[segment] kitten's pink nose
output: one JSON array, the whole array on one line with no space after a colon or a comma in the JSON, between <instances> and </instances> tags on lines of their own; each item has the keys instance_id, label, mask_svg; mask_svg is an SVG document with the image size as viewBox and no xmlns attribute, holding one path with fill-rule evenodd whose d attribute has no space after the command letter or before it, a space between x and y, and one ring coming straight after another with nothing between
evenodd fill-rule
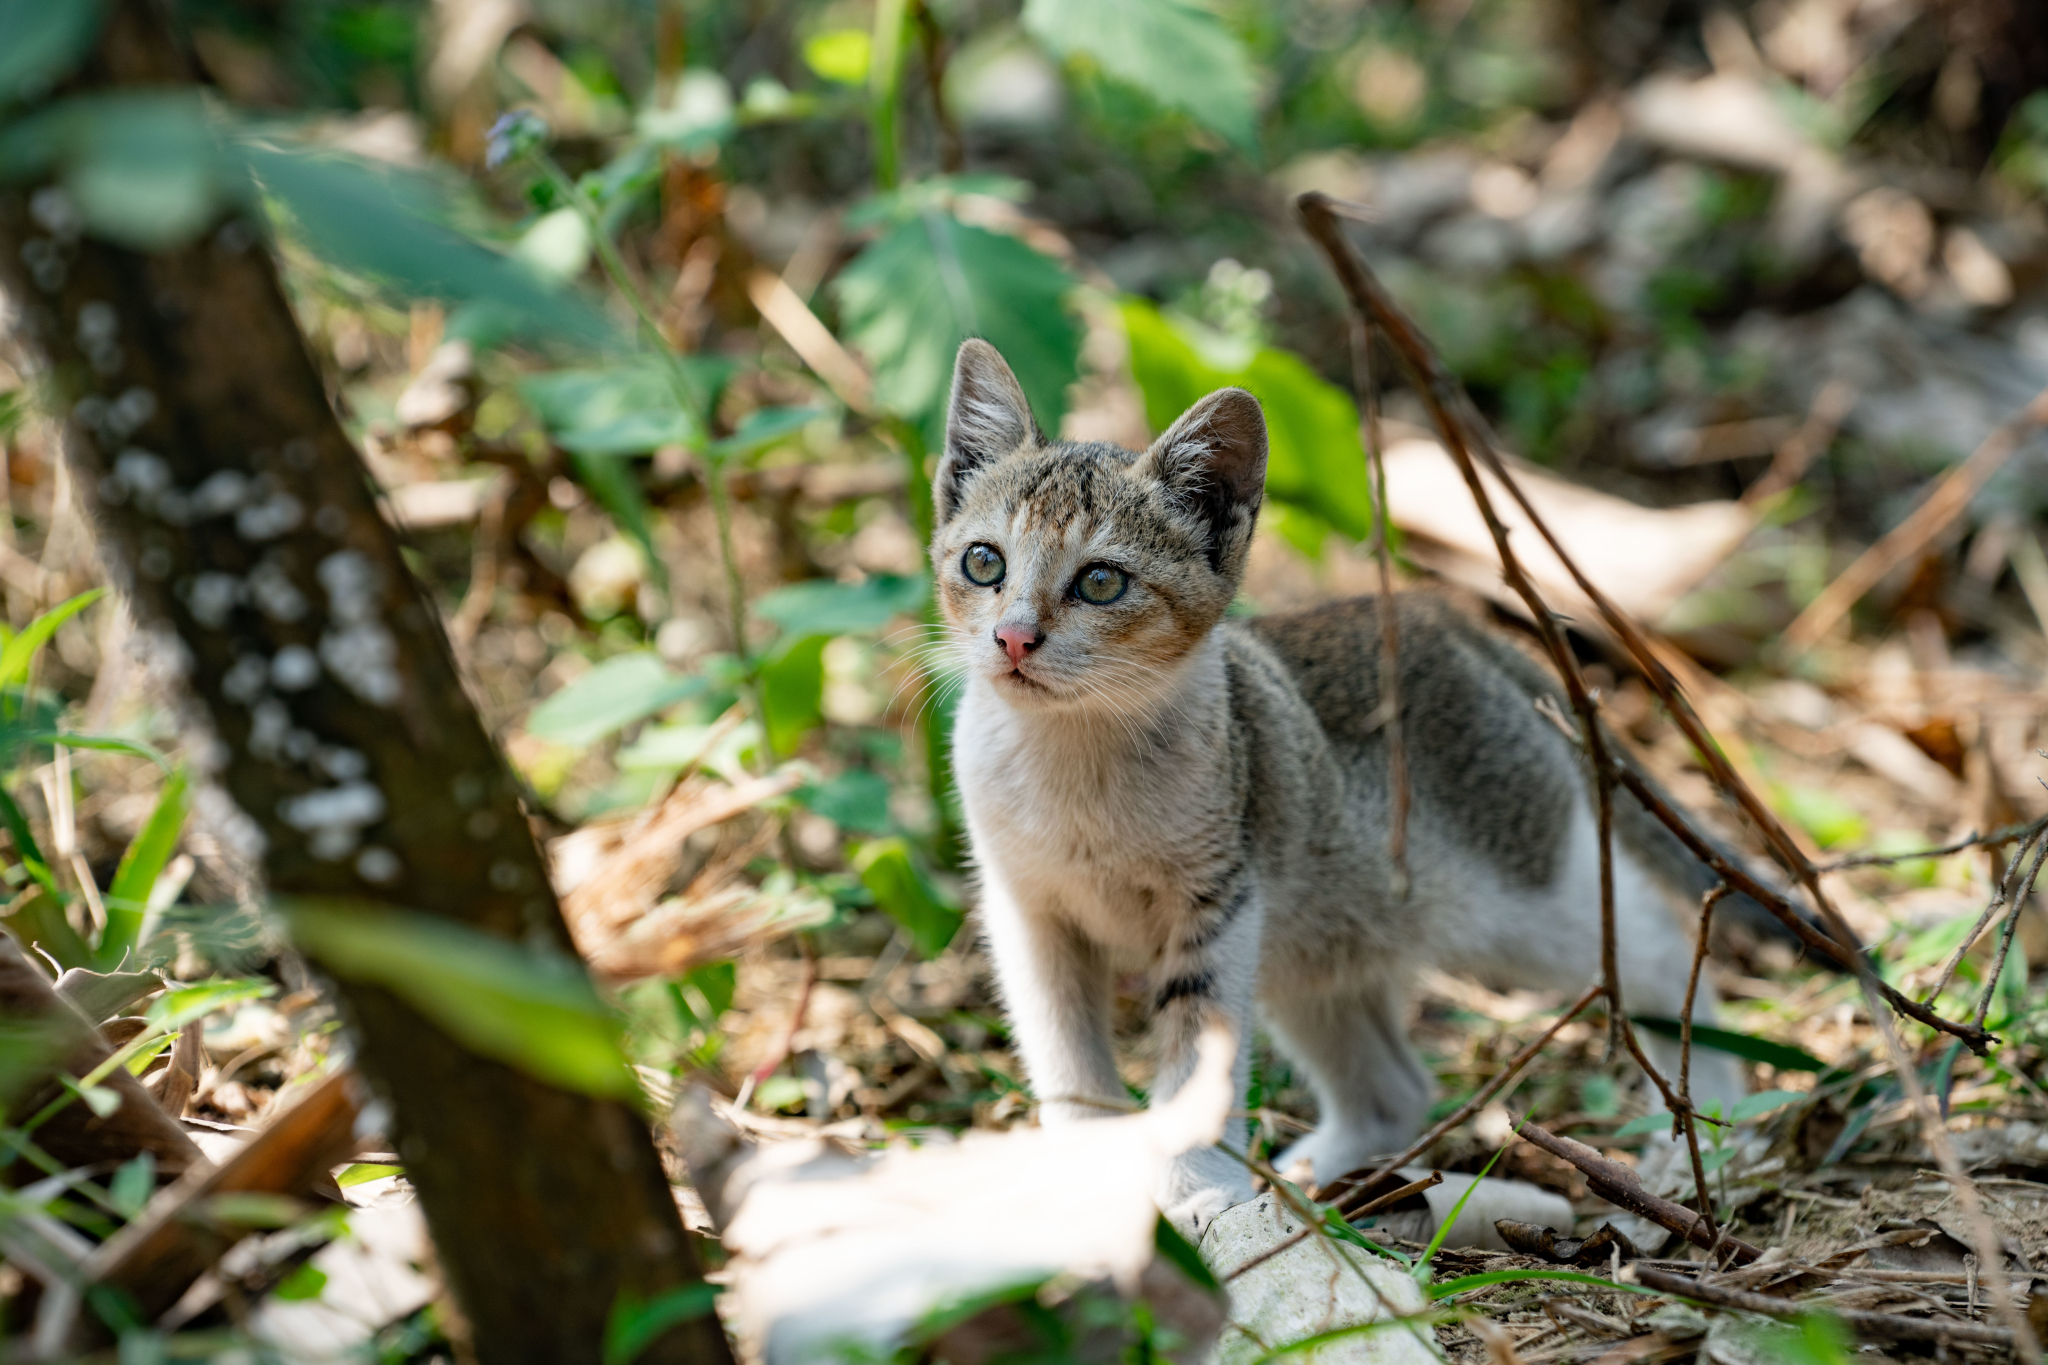
<instances>
[{"instance_id":1,"label":"kitten's pink nose","mask_svg":"<svg viewBox=\"0 0 2048 1365\"><path fill-rule=\"evenodd\" d=\"M1025 654L1036 648L1043 638L1036 628L1028 625L1011 624L997 627L994 633L995 639L1005 650L1014 668L1020 665Z\"/></svg>"}]
</instances>

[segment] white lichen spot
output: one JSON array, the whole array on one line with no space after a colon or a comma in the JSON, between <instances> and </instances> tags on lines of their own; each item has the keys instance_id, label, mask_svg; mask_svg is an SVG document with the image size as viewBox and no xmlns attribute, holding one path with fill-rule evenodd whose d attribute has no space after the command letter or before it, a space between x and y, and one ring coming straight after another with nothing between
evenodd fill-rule
<instances>
[{"instance_id":1,"label":"white lichen spot","mask_svg":"<svg viewBox=\"0 0 2048 1365\"><path fill-rule=\"evenodd\" d=\"M192 512L199 517L209 517L224 514L240 507L248 494L250 481L246 475L234 469L221 469L209 476L191 494Z\"/></svg>"},{"instance_id":2,"label":"white lichen spot","mask_svg":"<svg viewBox=\"0 0 2048 1365\"><path fill-rule=\"evenodd\" d=\"M248 749L258 757L274 763L283 756L286 742L292 731L292 719L288 708L275 697L265 697L252 707L252 726L248 741Z\"/></svg>"},{"instance_id":3,"label":"white lichen spot","mask_svg":"<svg viewBox=\"0 0 2048 1365\"><path fill-rule=\"evenodd\" d=\"M62 186L50 185L36 190L30 200L29 209L32 219L42 228L60 241L71 242L79 236L83 227L83 218L70 194Z\"/></svg>"},{"instance_id":4,"label":"white lichen spot","mask_svg":"<svg viewBox=\"0 0 2048 1365\"><path fill-rule=\"evenodd\" d=\"M152 391L140 386L131 386L123 391L108 408L107 421L124 435L131 434L150 420L157 413L158 403Z\"/></svg>"},{"instance_id":5,"label":"white lichen spot","mask_svg":"<svg viewBox=\"0 0 2048 1365\"><path fill-rule=\"evenodd\" d=\"M320 672L319 661L311 649L299 644L290 644L281 649L270 663L271 682L282 691L290 692L302 690L313 685L318 679Z\"/></svg>"},{"instance_id":6,"label":"white lichen spot","mask_svg":"<svg viewBox=\"0 0 2048 1365\"><path fill-rule=\"evenodd\" d=\"M328 504L320 507L315 514L314 523L316 530L329 538L338 540L344 537L349 525L346 513L336 505Z\"/></svg>"},{"instance_id":7,"label":"white lichen spot","mask_svg":"<svg viewBox=\"0 0 2048 1365\"><path fill-rule=\"evenodd\" d=\"M192 508L190 496L176 487L167 489L157 497L153 511L158 518L168 524L181 527L187 525L192 519Z\"/></svg>"},{"instance_id":8,"label":"white lichen spot","mask_svg":"<svg viewBox=\"0 0 2048 1365\"><path fill-rule=\"evenodd\" d=\"M387 804L381 790L366 782L357 781L292 797L278 804L278 816L289 826L309 835L309 849L316 858L332 862L343 858L357 847L361 829L382 819Z\"/></svg>"},{"instance_id":9,"label":"white lichen spot","mask_svg":"<svg viewBox=\"0 0 2048 1365\"><path fill-rule=\"evenodd\" d=\"M365 777L369 770L369 759L359 751L343 746L325 746L318 753L318 761L329 776L338 782L351 782Z\"/></svg>"},{"instance_id":10,"label":"white lichen spot","mask_svg":"<svg viewBox=\"0 0 2048 1365\"><path fill-rule=\"evenodd\" d=\"M525 881L525 871L515 862L501 859L493 863L489 871L489 880L495 888L508 891L517 890Z\"/></svg>"},{"instance_id":11,"label":"white lichen spot","mask_svg":"<svg viewBox=\"0 0 2048 1365\"><path fill-rule=\"evenodd\" d=\"M303 505L291 494L279 491L262 500L243 507L236 516L237 533L246 540L259 541L269 540L295 529L303 521Z\"/></svg>"},{"instance_id":12,"label":"white lichen spot","mask_svg":"<svg viewBox=\"0 0 2048 1365\"><path fill-rule=\"evenodd\" d=\"M363 849L356 859L355 867L358 875L365 880L374 884L383 885L396 882L403 870L400 860L392 850L378 845L372 845Z\"/></svg>"},{"instance_id":13,"label":"white lichen spot","mask_svg":"<svg viewBox=\"0 0 2048 1365\"><path fill-rule=\"evenodd\" d=\"M159 455L138 447L130 447L121 451L115 460L113 474L146 510L160 494L171 486L171 473L168 463Z\"/></svg>"},{"instance_id":14,"label":"white lichen spot","mask_svg":"<svg viewBox=\"0 0 2048 1365\"><path fill-rule=\"evenodd\" d=\"M46 238L37 237L26 240L20 249L20 257L37 287L46 293L54 293L62 288L68 277L68 265L63 248L55 241Z\"/></svg>"},{"instance_id":15,"label":"white lichen spot","mask_svg":"<svg viewBox=\"0 0 2048 1365\"><path fill-rule=\"evenodd\" d=\"M162 545L150 545L145 547L138 561L137 568L142 576L153 581L160 581L169 576L174 566L170 551Z\"/></svg>"},{"instance_id":16,"label":"white lichen spot","mask_svg":"<svg viewBox=\"0 0 2048 1365\"><path fill-rule=\"evenodd\" d=\"M283 746L286 757L294 762L303 762L313 757L320 747L317 736L304 729L293 729L286 735Z\"/></svg>"},{"instance_id":17,"label":"white lichen spot","mask_svg":"<svg viewBox=\"0 0 2048 1365\"><path fill-rule=\"evenodd\" d=\"M488 810L478 810L471 815L465 825L466 833L474 840L481 841L488 840L497 832L498 820L495 814Z\"/></svg>"},{"instance_id":18,"label":"white lichen spot","mask_svg":"<svg viewBox=\"0 0 2048 1365\"><path fill-rule=\"evenodd\" d=\"M80 306L77 317L76 338L88 361L96 371L104 375L111 375L119 370L123 362L123 354L118 341L119 314L112 304L101 301L91 301Z\"/></svg>"},{"instance_id":19,"label":"white lichen spot","mask_svg":"<svg viewBox=\"0 0 2048 1365\"><path fill-rule=\"evenodd\" d=\"M265 693L270 673L269 667L260 655L245 654L232 665L222 677L222 691L231 701L250 706Z\"/></svg>"},{"instance_id":20,"label":"white lichen spot","mask_svg":"<svg viewBox=\"0 0 2048 1365\"><path fill-rule=\"evenodd\" d=\"M299 621L307 614L310 604L275 557L266 556L250 574L247 583L248 593L262 611L273 620L286 623Z\"/></svg>"},{"instance_id":21,"label":"white lichen spot","mask_svg":"<svg viewBox=\"0 0 2048 1365\"><path fill-rule=\"evenodd\" d=\"M333 675L361 697L377 705L391 706L402 696L402 680L396 667L398 653L396 641L377 616L382 594L379 569L366 557L355 550L341 550L322 560L315 573L328 594L330 613L339 626L325 633L320 642L319 657Z\"/></svg>"},{"instance_id":22,"label":"white lichen spot","mask_svg":"<svg viewBox=\"0 0 2048 1365\"><path fill-rule=\"evenodd\" d=\"M473 773L462 773L455 778L451 786L452 794L458 805L466 809L474 807L481 803L487 794L488 786L484 779Z\"/></svg>"},{"instance_id":23,"label":"white lichen spot","mask_svg":"<svg viewBox=\"0 0 2048 1365\"><path fill-rule=\"evenodd\" d=\"M246 590L242 580L231 574L209 570L196 576L183 585L182 595L195 620L207 630L220 630L225 626L232 611L244 599Z\"/></svg>"}]
</instances>

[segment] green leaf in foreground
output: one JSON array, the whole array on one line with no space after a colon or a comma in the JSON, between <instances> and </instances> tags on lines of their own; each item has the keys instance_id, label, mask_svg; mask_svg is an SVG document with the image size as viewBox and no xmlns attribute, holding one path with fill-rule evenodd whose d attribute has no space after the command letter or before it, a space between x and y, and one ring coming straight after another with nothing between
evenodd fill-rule
<instances>
[{"instance_id":1,"label":"green leaf in foreground","mask_svg":"<svg viewBox=\"0 0 2048 1365\"><path fill-rule=\"evenodd\" d=\"M157 879L175 851L186 817L186 775L181 767L165 782L153 811L124 853L105 898L107 926L96 957L103 966L116 966L139 941L144 917Z\"/></svg>"},{"instance_id":2,"label":"green leaf in foreground","mask_svg":"<svg viewBox=\"0 0 2048 1365\"><path fill-rule=\"evenodd\" d=\"M1694 1044L1785 1070L1818 1073L1830 1070L1827 1063L1798 1047L1695 1022L1691 1031ZM1630 1017L1639 1028L1675 1040L1681 1037L1681 1021L1668 1017L1636 1015Z\"/></svg>"},{"instance_id":3,"label":"green leaf in foreground","mask_svg":"<svg viewBox=\"0 0 2048 1365\"><path fill-rule=\"evenodd\" d=\"M355 900L294 898L279 905L293 938L314 959L338 977L377 984L393 991L473 1052L517 1067L550 1084L606 1098L631 1099L639 1093L621 1044L619 1021L599 997L580 964L567 956L545 955L444 918Z\"/></svg>"},{"instance_id":4,"label":"green leaf in foreground","mask_svg":"<svg viewBox=\"0 0 2048 1365\"><path fill-rule=\"evenodd\" d=\"M806 635L795 640L762 664L760 672L761 699L769 748L777 755L791 754L804 733L821 723L824 674L822 655L829 638L824 635Z\"/></svg>"},{"instance_id":5,"label":"green leaf in foreground","mask_svg":"<svg viewBox=\"0 0 2048 1365\"><path fill-rule=\"evenodd\" d=\"M166 992L151 1003L143 1015L156 1030L166 1033L175 1032L187 1023L225 1008L274 995L277 988L273 982L260 978L230 978L210 981Z\"/></svg>"},{"instance_id":6,"label":"green leaf in foreground","mask_svg":"<svg viewBox=\"0 0 2048 1365\"><path fill-rule=\"evenodd\" d=\"M1080 329L1065 302L1074 282L1064 267L1018 239L962 223L948 213L932 210L902 224L869 246L832 283L848 340L874 365L876 399L890 411L920 425L927 444L936 449L943 434L944 409L957 348L969 336L985 337L1010 363L1044 430L1056 431L1065 409L1065 391L1079 373Z\"/></svg>"},{"instance_id":7,"label":"green leaf in foreground","mask_svg":"<svg viewBox=\"0 0 2048 1365\"><path fill-rule=\"evenodd\" d=\"M574 747L586 747L631 724L704 691L704 680L673 672L650 650L622 654L597 664L556 691L530 713L524 728L535 737Z\"/></svg>"},{"instance_id":8,"label":"green leaf in foreground","mask_svg":"<svg viewBox=\"0 0 2048 1365\"><path fill-rule=\"evenodd\" d=\"M602 1365L631 1365L664 1333L676 1325L699 1318L711 1311L720 1286L700 1282L675 1287L643 1301L629 1291L622 1291L609 1316L602 1349Z\"/></svg>"},{"instance_id":9,"label":"green leaf in foreground","mask_svg":"<svg viewBox=\"0 0 2048 1365\"><path fill-rule=\"evenodd\" d=\"M76 596L40 614L0 648L0 687L18 686L26 683L35 656L63 623L105 595L105 589L93 589Z\"/></svg>"},{"instance_id":10,"label":"green leaf in foreground","mask_svg":"<svg viewBox=\"0 0 2048 1365\"><path fill-rule=\"evenodd\" d=\"M1109 75L1141 90L1162 106L1182 112L1249 151L1254 145L1256 80L1247 51L1212 12L1186 0L1026 0L1022 18L1027 31L1057 54L1087 57Z\"/></svg>"},{"instance_id":11,"label":"green leaf in foreground","mask_svg":"<svg viewBox=\"0 0 2048 1365\"><path fill-rule=\"evenodd\" d=\"M908 844L900 838L873 840L860 846L853 858L855 868L880 907L903 928L921 957L934 958L947 946L964 921L963 912L944 901L912 857Z\"/></svg>"},{"instance_id":12,"label":"green leaf in foreground","mask_svg":"<svg viewBox=\"0 0 2048 1365\"><path fill-rule=\"evenodd\" d=\"M98 29L103 7L99 0L47 0L43 3L20 0L0 6L0 105L36 97L75 65L86 51Z\"/></svg>"}]
</instances>

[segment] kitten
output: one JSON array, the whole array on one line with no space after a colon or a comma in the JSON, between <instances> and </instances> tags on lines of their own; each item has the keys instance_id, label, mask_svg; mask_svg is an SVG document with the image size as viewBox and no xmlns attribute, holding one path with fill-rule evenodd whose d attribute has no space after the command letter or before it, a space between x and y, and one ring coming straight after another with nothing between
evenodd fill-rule
<instances>
[{"instance_id":1,"label":"kitten","mask_svg":"<svg viewBox=\"0 0 2048 1365\"><path fill-rule=\"evenodd\" d=\"M1240 1040L1235 1093L1245 1093L1254 1006L1318 1097L1320 1125L1278 1159L1324 1182L1402 1147L1422 1126L1432 1082L1406 1037L1405 1017L1416 973L1432 965L1505 986L1579 992L1598 975L1599 903L1595 824L1581 760L1534 700L1558 693L1541 666L1425 592L1335 602L1297 614L1228 621L1262 497L1267 445L1262 409L1247 391L1225 388L1198 402L1142 455L1109 444L1047 442L1006 362L986 343L970 339L958 352L945 447L935 478L932 556L940 604L967 677L955 724L955 765L980 885L980 917L1013 1034L1046 1123L1110 1112L1126 1103L1110 1045L1113 980L1122 971L1148 971L1159 1057L1154 1097L1170 1095L1188 1076L1201 1023L1220 1011ZM1677 1016L1693 954L1672 902L1711 883L1683 848L1624 794L1617 797L1614 870L1619 968L1628 1009ZM1405 897L1391 890L1385 745L1378 727L1379 611L1399 612L1401 693L1411 788ZM1242 1165L1215 1148L1182 1158L1160 1203L1192 1229L1252 1193ZM1730 1101L1744 1093L1740 1072L1718 1053L1694 1054L1695 1097ZM1702 983L1698 1015L1711 1018L1712 988ZM1226 1141L1243 1150L1243 1120Z\"/></svg>"}]
</instances>

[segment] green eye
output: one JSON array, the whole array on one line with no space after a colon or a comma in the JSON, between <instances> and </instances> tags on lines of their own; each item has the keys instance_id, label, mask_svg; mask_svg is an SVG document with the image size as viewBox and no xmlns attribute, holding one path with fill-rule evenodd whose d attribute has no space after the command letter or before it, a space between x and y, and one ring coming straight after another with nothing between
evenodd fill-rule
<instances>
[{"instance_id":1,"label":"green eye","mask_svg":"<svg viewBox=\"0 0 2048 1365\"><path fill-rule=\"evenodd\" d=\"M1093 604L1102 605L1114 602L1123 595L1129 584L1128 576L1121 570L1105 564L1094 564L1084 568L1075 581L1075 592L1082 599Z\"/></svg>"},{"instance_id":2,"label":"green eye","mask_svg":"<svg viewBox=\"0 0 2048 1365\"><path fill-rule=\"evenodd\" d=\"M970 581L981 586L995 586L1001 582L1006 572L1006 565L1002 554L993 547L985 544L974 544L963 553L962 570Z\"/></svg>"}]
</instances>

